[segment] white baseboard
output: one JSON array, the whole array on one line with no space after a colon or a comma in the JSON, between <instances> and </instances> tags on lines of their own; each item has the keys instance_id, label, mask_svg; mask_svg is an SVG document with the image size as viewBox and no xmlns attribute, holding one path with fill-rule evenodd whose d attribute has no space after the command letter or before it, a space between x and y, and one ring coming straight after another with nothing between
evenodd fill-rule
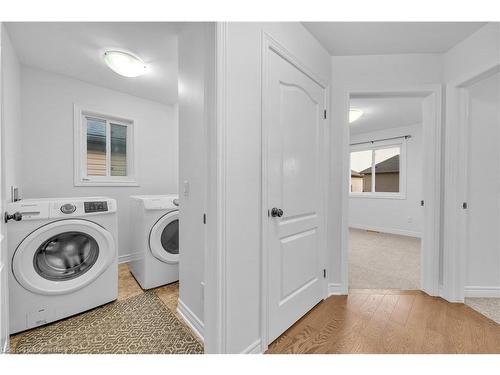
<instances>
[{"instance_id":1,"label":"white baseboard","mask_svg":"<svg viewBox=\"0 0 500 375\"><path fill-rule=\"evenodd\" d=\"M177 311L184 321L189 326L202 342L204 341L204 325L202 321L188 308L186 304L181 301L183 300L178 299L178 304Z\"/></svg>"},{"instance_id":2,"label":"white baseboard","mask_svg":"<svg viewBox=\"0 0 500 375\"><path fill-rule=\"evenodd\" d=\"M380 227L361 225L355 224L349 225L350 228L358 229L375 231L377 232L393 234L407 236L412 237L421 238L421 233L419 232L404 230L393 228Z\"/></svg>"},{"instance_id":3,"label":"white baseboard","mask_svg":"<svg viewBox=\"0 0 500 375\"><path fill-rule=\"evenodd\" d=\"M465 297L488 298L500 298L500 286L466 286L464 291Z\"/></svg>"},{"instance_id":4,"label":"white baseboard","mask_svg":"<svg viewBox=\"0 0 500 375\"><path fill-rule=\"evenodd\" d=\"M262 340L258 339L241 352L241 354L262 354L261 341Z\"/></svg>"},{"instance_id":5,"label":"white baseboard","mask_svg":"<svg viewBox=\"0 0 500 375\"><path fill-rule=\"evenodd\" d=\"M339 283L329 283L328 286L328 296L337 295L344 295L348 294L344 291L341 284Z\"/></svg>"},{"instance_id":6,"label":"white baseboard","mask_svg":"<svg viewBox=\"0 0 500 375\"><path fill-rule=\"evenodd\" d=\"M120 255L118 258L118 263L120 264L127 263L131 261L139 259L141 255L137 253L134 253L130 254Z\"/></svg>"}]
</instances>

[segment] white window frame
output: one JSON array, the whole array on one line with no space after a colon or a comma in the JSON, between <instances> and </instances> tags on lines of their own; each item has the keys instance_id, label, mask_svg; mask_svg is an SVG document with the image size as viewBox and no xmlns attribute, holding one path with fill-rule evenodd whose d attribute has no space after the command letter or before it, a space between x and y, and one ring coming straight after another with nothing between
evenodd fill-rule
<instances>
[{"instance_id":1,"label":"white window frame","mask_svg":"<svg viewBox=\"0 0 500 375\"><path fill-rule=\"evenodd\" d=\"M125 118L121 116L111 115L96 111L82 108L75 104L74 107L74 186L139 186L136 176L136 163L135 130L136 124L134 120ZM106 121L106 156L107 176L87 176L87 138L86 117L90 117ZM127 127L127 151L126 155L127 161L127 176L111 176L110 173L110 148L110 123L125 126Z\"/></svg>"},{"instance_id":2,"label":"white window frame","mask_svg":"<svg viewBox=\"0 0 500 375\"><path fill-rule=\"evenodd\" d=\"M400 163L399 186L399 192L375 192L376 178L374 168L375 167L374 158L375 152L372 152L372 167L371 192L349 192L349 196L352 198L370 198L393 199L406 199L406 175L407 171L406 158L407 141L406 137L401 137L401 138L390 140L369 142L361 144L353 145L350 148L350 156L352 152L365 151L369 150L374 151L380 149L395 147L400 147Z\"/></svg>"}]
</instances>

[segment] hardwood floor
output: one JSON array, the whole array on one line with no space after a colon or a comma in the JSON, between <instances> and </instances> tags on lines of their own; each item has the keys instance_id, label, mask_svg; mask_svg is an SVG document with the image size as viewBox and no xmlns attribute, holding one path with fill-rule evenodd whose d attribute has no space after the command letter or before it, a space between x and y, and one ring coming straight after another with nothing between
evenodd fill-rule
<instances>
[{"instance_id":1,"label":"hardwood floor","mask_svg":"<svg viewBox=\"0 0 500 375\"><path fill-rule=\"evenodd\" d=\"M321 302L269 346L267 354L291 353L445 353L500 353L500 326L467 306L463 304L453 304L437 297L431 297L419 291L375 290L351 290L349 296L333 296Z\"/></svg>"}]
</instances>

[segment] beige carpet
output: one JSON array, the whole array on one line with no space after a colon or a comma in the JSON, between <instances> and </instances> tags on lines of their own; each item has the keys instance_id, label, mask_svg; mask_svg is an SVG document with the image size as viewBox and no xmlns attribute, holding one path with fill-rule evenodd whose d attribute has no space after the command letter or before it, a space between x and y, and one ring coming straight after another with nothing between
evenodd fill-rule
<instances>
[{"instance_id":1,"label":"beige carpet","mask_svg":"<svg viewBox=\"0 0 500 375\"><path fill-rule=\"evenodd\" d=\"M465 298L465 304L469 306L483 315L494 321L500 325L500 298Z\"/></svg>"},{"instance_id":2,"label":"beige carpet","mask_svg":"<svg viewBox=\"0 0 500 375\"><path fill-rule=\"evenodd\" d=\"M349 287L354 289L392 289L415 290L420 289L420 254L421 242L419 238L375 232L351 228L349 242Z\"/></svg>"},{"instance_id":3,"label":"beige carpet","mask_svg":"<svg viewBox=\"0 0 500 375\"><path fill-rule=\"evenodd\" d=\"M184 324L171 312L153 290L123 300L114 302L73 317L42 327L31 330L22 335L15 348L16 353L24 354L31 353L95 354L199 354L203 353L203 347Z\"/></svg>"}]
</instances>

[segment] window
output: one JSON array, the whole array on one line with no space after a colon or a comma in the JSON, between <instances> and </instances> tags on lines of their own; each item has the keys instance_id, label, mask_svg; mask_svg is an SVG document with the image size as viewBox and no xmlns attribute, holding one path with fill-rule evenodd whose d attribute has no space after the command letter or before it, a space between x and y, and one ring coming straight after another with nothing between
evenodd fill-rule
<instances>
[{"instance_id":1,"label":"window","mask_svg":"<svg viewBox=\"0 0 500 375\"><path fill-rule=\"evenodd\" d=\"M134 121L77 109L75 105L75 186L82 186L90 185L99 186L138 186L134 176L135 159L134 161L133 135Z\"/></svg>"},{"instance_id":2,"label":"window","mask_svg":"<svg viewBox=\"0 0 500 375\"><path fill-rule=\"evenodd\" d=\"M350 190L351 196L390 198L405 198L404 159L404 154L406 142L404 139L397 143L378 142L356 145L351 148L350 160L351 178Z\"/></svg>"}]
</instances>

